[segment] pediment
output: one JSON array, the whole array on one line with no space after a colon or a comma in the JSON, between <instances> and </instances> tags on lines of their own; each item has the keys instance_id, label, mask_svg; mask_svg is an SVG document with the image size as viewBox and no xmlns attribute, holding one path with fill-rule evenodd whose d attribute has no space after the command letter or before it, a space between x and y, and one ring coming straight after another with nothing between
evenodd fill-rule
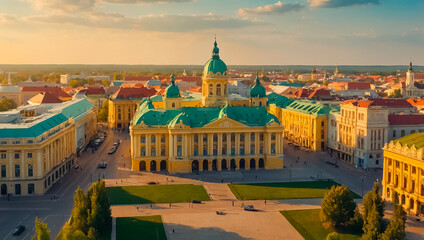
<instances>
[{"instance_id":1,"label":"pediment","mask_svg":"<svg viewBox=\"0 0 424 240\"><path fill-rule=\"evenodd\" d=\"M226 128L243 127L248 127L248 126L244 124L234 120L227 117L225 117L214 121L204 126L206 128Z\"/></svg>"}]
</instances>

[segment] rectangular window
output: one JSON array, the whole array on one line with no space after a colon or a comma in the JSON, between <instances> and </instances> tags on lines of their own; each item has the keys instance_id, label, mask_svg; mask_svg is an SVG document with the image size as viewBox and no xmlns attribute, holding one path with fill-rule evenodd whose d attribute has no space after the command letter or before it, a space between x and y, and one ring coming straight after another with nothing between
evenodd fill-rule
<instances>
[{"instance_id":1,"label":"rectangular window","mask_svg":"<svg viewBox=\"0 0 424 240\"><path fill-rule=\"evenodd\" d=\"M161 143L165 143L166 142L166 138L163 134L161 137Z\"/></svg>"},{"instance_id":2,"label":"rectangular window","mask_svg":"<svg viewBox=\"0 0 424 240\"><path fill-rule=\"evenodd\" d=\"M264 136L263 133L260 133L260 141L263 141L264 140Z\"/></svg>"},{"instance_id":3,"label":"rectangular window","mask_svg":"<svg viewBox=\"0 0 424 240\"><path fill-rule=\"evenodd\" d=\"M143 134L140 138L140 143L145 143L146 139L146 138Z\"/></svg>"},{"instance_id":4,"label":"rectangular window","mask_svg":"<svg viewBox=\"0 0 424 240\"><path fill-rule=\"evenodd\" d=\"M1 165L1 177L3 178L7 177L6 172L6 165Z\"/></svg>"},{"instance_id":5,"label":"rectangular window","mask_svg":"<svg viewBox=\"0 0 424 240\"><path fill-rule=\"evenodd\" d=\"M271 144L271 154L274 154L275 152L275 144Z\"/></svg>"},{"instance_id":6,"label":"rectangular window","mask_svg":"<svg viewBox=\"0 0 424 240\"><path fill-rule=\"evenodd\" d=\"M161 156L166 156L166 148L167 147L163 146L161 148Z\"/></svg>"},{"instance_id":7,"label":"rectangular window","mask_svg":"<svg viewBox=\"0 0 424 240\"><path fill-rule=\"evenodd\" d=\"M28 140L28 144L32 144L33 142L33 140Z\"/></svg>"},{"instance_id":8,"label":"rectangular window","mask_svg":"<svg viewBox=\"0 0 424 240\"><path fill-rule=\"evenodd\" d=\"M275 133L272 133L271 136L271 140L275 140L276 138Z\"/></svg>"},{"instance_id":9,"label":"rectangular window","mask_svg":"<svg viewBox=\"0 0 424 240\"><path fill-rule=\"evenodd\" d=\"M151 143L155 143L155 136L153 134L151 137Z\"/></svg>"},{"instance_id":10,"label":"rectangular window","mask_svg":"<svg viewBox=\"0 0 424 240\"><path fill-rule=\"evenodd\" d=\"M151 149L151 156L156 156L156 149L157 148L153 147Z\"/></svg>"},{"instance_id":11,"label":"rectangular window","mask_svg":"<svg viewBox=\"0 0 424 240\"><path fill-rule=\"evenodd\" d=\"M244 155L244 144L240 144L240 155Z\"/></svg>"},{"instance_id":12,"label":"rectangular window","mask_svg":"<svg viewBox=\"0 0 424 240\"><path fill-rule=\"evenodd\" d=\"M27 158L32 158L32 153L27 153Z\"/></svg>"},{"instance_id":13,"label":"rectangular window","mask_svg":"<svg viewBox=\"0 0 424 240\"><path fill-rule=\"evenodd\" d=\"M226 142L227 140L227 134L224 133L222 136L222 142Z\"/></svg>"},{"instance_id":14,"label":"rectangular window","mask_svg":"<svg viewBox=\"0 0 424 240\"><path fill-rule=\"evenodd\" d=\"M0 152L0 159L6 159L6 153L2 152L1 154Z\"/></svg>"},{"instance_id":15,"label":"rectangular window","mask_svg":"<svg viewBox=\"0 0 424 240\"><path fill-rule=\"evenodd\" d=\"M15 153L14 155L15 159L19 159L20 158L20 154L19 153Z\"/></svg>"},{"instance_id":16,"label":"rectangular window","mask_svg":"<svg viewBox=\"0 0 424 240\"><path fill-rule=\"evenodd\" d=\"M260 145L259 150L259 154L263 154L263 145Z\"/></svg>"},{"instance_id":17,"label":"rectangular window","mask_svg":"<svg viewBox=\"0 0 424 240\"><path fill-rule=\"evenodd\" d=\"M223 146L222 149L222 155L226 155L227 153L227 146Z\"/></svg>"},{"instance_id":18,"label":"rectangular window","mask_svg":"<svg viewBox=\"0 0 424 240\"><path fill-rule=\"evenodd\" d=\"M15 195L21 195L21 185L19 184L15 184Z\"/></svg>"},{"instance_id":19,"label":"rectangular window","mask_svg":"<svg viewBox=\"0 0 424 240\"><path fill-rule=\"evenodd\" d=\"M198 146L194 146L194 156L198 156Z\"/></svg>"},{"instance_id":20,"label":"rectangular window","mask_svg":"<svg viewBox=\"0 0 424 240\"><path fill-rule=\"evenodd\" d=\"M29 185L28 183L28 194L30 195L34 194L34 189L35 191L34 187L35 188L34 184L30 183Z\"/></svg>"},{"instance_id":21,"label":"rectangular window","mask_svg":"<svg viewBox=\"0 0 424 240\"><path fill-rule=\"evenodd\" d=\"M146 156L146 151L144 147L142 147L140 153L141 156Z\"/></svg>"},{"instance_id":22,"label":"rectangular window","mask_svg":"<svg viewBox=\"0 0 424 240\"><path fill-rule=\"evenodd\" d=\"M240 133L240 141L243 142L245 138L245 136L243 132L241 135Z\"/></svg>"},{"instance_id":23,"label":"rectangular window","mask_svg":"<svg viewBox=\"0 0 424 240\"><path fill-rule=\"evenodd\" d=\"M255 145L253 144L251 144L250 149L250 154L255 154Z\"/></svg>"},{"instance_id":24,"label":"rectangular window","mask_svg":"<svg viewBox=\"0 0 424 240\"><path fill-rule=\"evenodd\" d=\"M322 128L324 125L324 121L322 121L321 124Z\"/></svg>"},{"instance_id":25,"label":"rectangular window","mask_svg":"<svg viewBox=\"0 0 424 240\"><path fill-rule=\"evenodd\" d=\"M32 177L33 175L33 168L32 164L28 164L28 177Z\"/></svg>"},{"instance_id":26,"label":"rectangular window","mask_svg":"<svg viewBox=\"0 0 424 240\"><path fill-rule=\"evenodd\" d=\"M235 155L235 147L233 146L231 146L231 155Z\"/></svg>"},{"instance_id":27,"label":"rectangular window","mask_svg":"<svg viewBox=\"0 0 424 240\"><path fill-rule=\"evenodd\" d=\"M177 135L177 142L182 142L182 135Z\"/></svg>"},{"instance_id":28,"label":"rectangular window","mask_svg":"<svg viewBox=\"0 0 424 240\"><path fill-rule=\"evenodd\" d=\"M415 133L417 131L415 130L411 130L411 134Z\"/></svg>"},{"instance_id":29,"label":"rectangular window","mask_svg":"<svg viewBox=\"0 0 424 240\"><path fill-rule=\"evenodd\" d=\"M214 134L213 137L213 142L217 142L218 141L218 137L217 134Z\"/></svg>"},{"instance_id":30,"label":"rectangular window","mask_svg":"<svg viewBox=\"0 0 424 240\"><path fill-rule=\"evenodd\" d=\"M205 144L203 147L203 155L206 156L208 155L207 147Z\"/></svg>"},{"instance_id":31,"label":"rectangular window","mask_svg":"<svg viewBox=\"0 0 424 240\"><path fill-rule=\"evenodd\" d=\"M393 130L393 134L392 137L395 138L396 138L396 130Z\"/></svg>"},{"instance_id":32,"label":"rectangular window","mask_svg":"<svg viewBox=\"0 0 424 240\"><path fill-rule=\"evenodd\" d=\"M251 133L251 141L255 141L255 133Z\"/></svg>"},{"instance_id":33,"label":"rectangular window","mask_svg":"<svg viewBox=\"0 0 424 240\"><path fill-rule=\"evenodd\" d=\"M412 168L412 174L415 174L416 172L416 167L414 165Z\"/></svg>"},{"instance_id":34,"label":"rectangular window","mask_svg":"<svg viewBox=\"0 0 424 240\"><path fill-rule=\"evenodd\" d=\"M15 165L15 177L20 177L20 165L16 164L18 165Z\"/></svg>"},{"instance_id":35,"label":"rectangular window","mask_svg":"<svg viewBox=\"0 0 424 240\"><path fill-rule=\"evenodd\" d=\"M405 130L401 130L401 137L405 136Z\"/></svg>"},{"instance_id":36,"label":"rectangular window","mask_svg":"<svg viewBox=\"0 0 424 240\"><path fill-rule=\"evenodd\" d=\"M179 145L177 147L177 156L182 156L182 147L183 146Z\"/></svg>"},{"instance_id":37,"label":"rectangular window","mask_svg":"<svg viewBox=\"0 0 424 240\"><path fill-rule=\"evenodd\" d=\"M198 143L198 135L196 133L194 136L194 142L197 143Z\"/></svg>"}]
</instances>

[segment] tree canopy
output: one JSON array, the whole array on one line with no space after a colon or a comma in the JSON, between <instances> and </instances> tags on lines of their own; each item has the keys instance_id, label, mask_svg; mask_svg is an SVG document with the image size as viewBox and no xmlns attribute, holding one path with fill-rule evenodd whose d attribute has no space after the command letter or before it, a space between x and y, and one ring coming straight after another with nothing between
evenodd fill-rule
<instances>
[{"instance_id":1,"label":"tree canopy","mask_svg":"<svg viewBox=\"0 0 424 240\"><path fill-rule=\"evenodd\" d=\"M35 229L36 235L32 237L32 240L50 240L50 231L48 228L46 223L45 223L41 220L37 218L36 217L35 224Z\"/></svg>"},{"instance_id":2,"label":"tree canopy","mask_svg":"<svg viewBox=\"0 0 424 240\"><path fill-rule=\"evenodd\" d=\"M8 111L8 110L17 108L17 105L13 99L4 98L0 100L0 112L4 111Z\"/></svg>"}]
</instances>

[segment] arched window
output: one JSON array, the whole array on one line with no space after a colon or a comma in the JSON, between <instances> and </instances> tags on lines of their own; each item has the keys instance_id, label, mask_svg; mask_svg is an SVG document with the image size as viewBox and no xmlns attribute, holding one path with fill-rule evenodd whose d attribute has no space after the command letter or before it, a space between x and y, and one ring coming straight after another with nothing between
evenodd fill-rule
<instances>
[{"instance_id":1,"label":"arched window","mask_svg":"<svg viewBox=\"0 0 424 240\"><path fill-rule=\"evenodd\" d=\"M212 96L213 94L213 84L210 84L209 87L209 95Z\"/></svg>"},{"instance_id":2,"label":"arched window","mask_svg":"<svg viewBox=\"0 0 424 240\"><path fill-rule=\"evenodd\" d=\"M175 108L175 103L172 103L172 108Z\"/></svg>"},{"instance_id":3,"label":"arched window","mask_svg":"<svg viewBox=\"0 0 424 240\"><path fill-rule=\"evenodd\" d=\"M262 106L262 102L260 100L259 105L260 106Z\"/></svg>"},{"instance_id":4,"label":"arched window","mask_svg":"<svg viewBox=\"0 0 424 240\"><path fill-rule=\"evenodd\" d=\"M216 94L217 96L221 96L221 85L219 84L217 84L216 89Z\"/></svg>"}]
</instances>

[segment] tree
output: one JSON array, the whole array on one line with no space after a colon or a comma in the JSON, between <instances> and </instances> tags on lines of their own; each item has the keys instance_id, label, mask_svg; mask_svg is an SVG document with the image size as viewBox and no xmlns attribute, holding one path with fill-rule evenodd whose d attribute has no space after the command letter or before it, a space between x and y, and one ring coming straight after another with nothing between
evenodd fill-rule
<instances>
[{"instance_id":1,"label":"tree","mask_svg":"<svg viewBox=\"0 0 424 240\"><path fill-rule=\"evenodd\" d=\"M69 223L65 223L64 227L62 228L60 236L59 235L58 240L89 240L89 239L82 231L74 229Z\"/></svg>"},{"instance_id":2,"label":"tree","mask_svg":"<svg viewBox=\"0 0 424 240\"><path fill-rule=\"evenodd\" d=\"M366 194L363 200L363 214L365 222L367 220L369 211L371 211L373 207L373 205L375 205L378 213L381 218L383 218L384 214L384 202L379 191L380 186L378 182L374 182L374 184L373 189Z\"/></svg>"},{"instance_id":3,"label":"tree","mask_svg":"<svg viewBox=\"0 0 424 240\"><path fill-rule=\"evenodd\" d=\"M394 91L393 91L391 96L394 98L401 98L402 97L401 90L399 89L394 89Z\"/></svg>"},{"instance_id":4,"label":"tree","mask_svg":"<svg viewBox=\"0 0 424 240\"><path fill-rule=\"evenodd\" d=\"M327 235L326 240L341 240L340 234L339 234L336 232L332 232Z\"/></svg>"},{"instance_id":5,"label":"tree","mask_svg":"<svg viewBox=\"0 0 424 240\"><path fill-rule=\"evenodd\" d=\"M109 100L107 99L105 99L102 104L102 108L100 110L98 114L98 119L103 122L106 122L108 118L109 102Z\"/></svg>"},{"instance_id":6,"label":"tree","mask_svg":"<svg viewBox=\"0 0 424 240\"><path fill-rule=\"evenodd\" d=\"M367 240L378 240L382 231L382 226L381 221L382 223L382 217L380 216L376 205L374 204L371 209L368 210L367 217L365 220L363 230L364 232L362 236L362 239Z\"/></svg>"},{"instance_id":7,"label":"tree","mask_svg":"<svg viewBox=\"0 0 424 240\"><path fill-rule=\"evenodd\" d=\"M69 82L69 86L73 87L74 88L81 86L85 86L83 85L87 84L87 80L83 79L76 78L74 79Z\"/></svg>"},{"instance_id":8,"label":"tree","mask_svg":"<svg viewBox=\"0 0 424 240\"><path fill-rule=\"evenodd\" d=\"M50 231L48 228L46 223L45 223L41 220L37 218L36 217L35 224L35 229L36 235L32 237L32 240L50 240Z\"/></svg>"},{"instance_id":9,"label":"tree","mask_svg":"<svg viewBox=\"0 0 424 240\"><path fill-rule=\"evenodd\" d=\"M398 240L402 240L406 239L405 229L406 215L405 211L403 210L402 206L397 203L394 203L394 212L389 224L387 228L380 238L383 240L390 240L394 239Z\"/></svg>"},{"instance_id":10,"label":"tree","mask_svg":"<svg viewBox=\"0 0 424 240\"><path fill-rule=\"evenodd\" d=\"M17 108L17 105L13 99L4 98L0 100L0 112L3 111L8 111L8 110Z\"/></svg>"},{"instance_id":11,"label":"tree","mask_svg":"<svg viewBox=\"0 0 424 240\"><path fill-rule=\"evenodd\" d=\"M94 235L99 234L97 233L104 232L110 228L111 222L111 218L110 203L106 192L105 181L99 180L91 186L87 193L88 198L91 200L91 207L88 219L89 226L94 228L92 231Z\"/></svg>"},{"instance_id":12,"label":"tree","mask_svg":"<svg viewBox=\"0 0 424 240\"><path fill-rule=\"evenodd\" d=\"M110 81L106 80L102 80L101 83L102 85L107 87L108 86L110 85Z\"/></svg>"},{"instance_id":13,"label":"tree","mask_svg":"<svg viewBox=\"0 0 424 240\"><path fill-rule=\"evenodd\" d=\"M342 226L346 224L355 214L356 204L350 191L346 186L342 185L343 186L332 186L330 190L326 193L322 202L321 203L321 210L320 214L321 220L324 224L329 224L332 228L338 229Z\"/></svg>"},{"instance_id":14,"label":"tree","mask_svg":"<svg viewBox=\"0 0 424 240\"><path fill-rule=\"evenodd\" d=\"M88 213L89 203L83 191L79 186L74 196L74 207L72 211L70 222L70 224L74 229L79 230L85 234L87 234L88 230L89 230L88 221Z\"/></svg>"},{"instance_id":15,"label":"tree","mask_svg":"<svg viewBox=\"0 0 424 240\"><path fill-rule=\"evenodd\" d=\"M355 210L354 217L350 219L347 225L348 225L348 229L353 232L362 232L362 230L364 223L363 217L360 212L358 207Z\"/></svg>"}]
</instances>

